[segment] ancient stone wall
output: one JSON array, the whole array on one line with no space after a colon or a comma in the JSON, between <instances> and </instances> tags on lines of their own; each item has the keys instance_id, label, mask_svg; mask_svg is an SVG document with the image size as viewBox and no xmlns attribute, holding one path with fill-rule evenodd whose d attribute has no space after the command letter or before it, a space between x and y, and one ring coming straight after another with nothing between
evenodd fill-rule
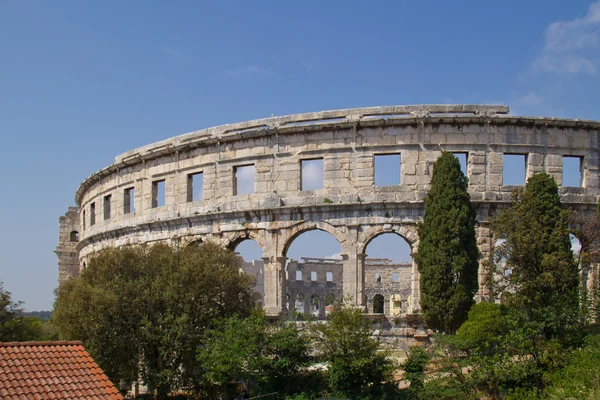
<instances>
[{"instance_id":1,"label":"ancient stone wall","mask_svg":"<svg viewBox=\"0 0 600 400\"><path fill-rule=\"evenodd\" d=\"M243 262L243 271L248 274L254 277L255 281L254 290L254 294L255 300L258 306L262 307L263 303L264 295L264 262L261 260L251 260L253 261Z\"/></svg>"},{"instance_id":2,"label":"ancient stone wall","mask_svg":"<svg viewBox=\"0 0 600 400\"><path fill-rule=\"evenodd\" d=\"M79 252L76 247L80 239L80 231L81 227L79 215L79 211L77 207L69 207L67 213L59 218L59 243L55 251L58 257L58 277L59 283L64 283L69 277L78 276L80 267L79 258Z\"/></svg>"},{"instance_id":3,"label":"ancient stone wall","mask_svg":"<svg viewBox=\"0 0 600 400\"><path fill-rule=\"evenodd\" d=\"M418 245L416 224L422 218L424 197L427 193L433 164L442 151L465 154L470 195L478 210L478 245L483 259L490 253L491 239L486 222L496 209L509 202L514 187L503 182L504 161L507 155L523 155L524 173L527 177L544 170L556 178L564 203L582 213L592 215L599 195L599 123L592 121L507 116L508 106L422 105L339 110L262 119L201 130L142 147L118 156L113 164L93 174L80 185L75 198L79 207L81 241L76 245L80 266L94 253L105 247L158 242L186 244L195 241L214 241L231 248L247 238L255 239L263 250L265 288L264 305L268 315L277 316L286 312L285 270L287 250L297 236L309 230L318 229L331 233L341 245L343 294L365 307L365 248L372 239L385 232L393 232L403 237L416 252ZM375 166L380 155L399 155L400 181L392 185L379 185L375 179ZM302 167L305 160L322 160L324 181L317 189L303 190ZM562 186L563 161L567 156L580 161L581 183L575 187ZM413 263L410 276L409 312L419 312L419 272ZM238 194L237 177L246 166L251 166L251 194ZM201 195L189 192L200 179L203 184ZM67 248L61 240L58 251Z\"/></svg>"},{"instance_id":4,"label":"ancient stone wall","mask_svg":"<svg viewBox=\"0 0 600 400\"><path fill-rule=\"evenodd\" d=\"M286 305L289 310L294 309L299 313L309 314L313 316L322 319L326 317L328 306L332 306L336 303L342 301L343 293L343 260L328 259L302 258L300 262L295 260L290 261L287 265L287 273L286 296L288 304Z\"/></svg>"}]
</instances>

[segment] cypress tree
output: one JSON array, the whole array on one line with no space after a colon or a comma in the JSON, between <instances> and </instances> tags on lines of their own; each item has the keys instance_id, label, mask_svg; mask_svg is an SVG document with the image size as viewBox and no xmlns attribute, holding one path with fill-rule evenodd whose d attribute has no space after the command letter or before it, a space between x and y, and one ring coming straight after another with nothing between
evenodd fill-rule
<instances>
[{"instance_id":1,"label":"cypress tree","mask_svg":"<svg viewBox=\"0 0 600 400\"><path fill-rule=\"evenodd\" d=\"M434 165L430 189L425 199L425 208L423 221L418 225L419 244L418 251L415 257L420 273L421 301L421 310L427 327L449 333L454 333L467 318L468 311L474 302L473 298L478 288L478 253L475 230L476 212L470 201L468 190L468 180L461 170L459 160L450 153L443 152Z\"/></svg>"},{"instance_id":2,"label":"cypress tree","mask_svg":"<svg viewBox=\"0 0 600 400\"><path fill-rule=\"evenodd\" d=\"M496 266L495 285L502 284L503 302L513 310L527 316L530 321L539 324L547 338L560 336L577 322L579 295L579 277L578 266L573 256L569 234L570 213L562 206L556 183L552 177L545 173L537 173L529 179L524 189L519 189L514 193L511 206L500 213L492 222L492 231L495 237L505 241L495 249L495 260L505 260Z\"/></svg>"}]
</instances>

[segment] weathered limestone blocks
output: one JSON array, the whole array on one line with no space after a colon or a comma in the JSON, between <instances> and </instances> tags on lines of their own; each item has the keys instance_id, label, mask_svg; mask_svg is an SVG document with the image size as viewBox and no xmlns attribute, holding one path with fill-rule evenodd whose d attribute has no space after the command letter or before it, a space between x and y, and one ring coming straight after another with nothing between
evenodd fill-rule
<instances>
[{"instance_id":1,"label":"weathered limestone blocks","mask_svg":"<svg viewBox=\"0 0 600 400\"><path fill-rule=\"evenodd\" d=\"M442 151L465 154L471 198L479 208L478 244L483 260L489 252L489 235L485 223L497 208L507 203L514 188L503 182L507 169L503 166L505 154L524 155L523 175L528 177L538 172L548 172L561 185L563 181L563 157L581 158L581 186L560 188L563 202L585 214L592 214L600 194L599 122L508 116L506 106L452 105L424 105L365 108L274 117L211 128L178 136L133 150L116 157L115 163L93 174L80 185L76 195L78 207L70 210L61 222L61 234L58 248L60 280L78 271L92 254L106 247L158 242L179 243L211 240L231 248L245 238L258 238L265 258L265 307L273 316L285 313L283 264L289 244L303 231L317 228L329 232L339 241L345 255L343 266L343 292L354 299L357 305L364 307L364 248L371 238L382 232L395 232L407 239L415 252L418 245L416 226L423 214L423 200L429 188L433 164ZM375 179L375 156L391 154L400 157L400 181L382 185ZM302 190L303 160L322 160L322 184L315 190ZM412 265L408 304L411 312L417 312L419 305L419 275L417 265ZM70 229L79 232L79 242L65 241L63 232ZM190 196L194 180L202 182L200 197ZM250 176L237 176L236 170L252 165ZM238 186L243 179L250 193L240 193Z\"/></svg>"}]
</instances>

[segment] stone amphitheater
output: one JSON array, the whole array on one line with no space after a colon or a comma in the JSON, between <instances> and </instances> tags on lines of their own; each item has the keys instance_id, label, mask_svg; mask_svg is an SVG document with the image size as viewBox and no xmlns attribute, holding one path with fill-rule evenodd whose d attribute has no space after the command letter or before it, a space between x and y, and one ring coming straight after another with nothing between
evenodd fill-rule
<instances>
[{"instance_id":1,"label":"stone amphitheater","mask_svg":"<svg viewBox=\"0 0 600 400\"><path fill-rule=\"evenodd\" d=\"M185 134L139 148L117 156L114 163L94 173L82 182L75 196L77 207L70 207L60 221L60 236L57 250L60 282L79 273L91 255L105 247L160 242L183 245L199 241L212 241L231 249L246 239L254 239L262 248L264 268L264 309L270 317L286 315L286 254L293 240L304 232L317 229L330 233L342 247L341 275L343 295L363 308L367 303L365 248L378 235L391 232L402 236L415 252L418 246L417 223L423 216L423 199L428 191L433 164L443 150L464 156L471 198L478 209L477 241L483 261L489 254L493 243L487 223L497 208L509 202L514 186L503 183L503 170L508 160L521 160L525 178L543 170L557 179L564 204L585 215L594 216L599 195L599 136L600 122L568 119L509 116L507 106L483 105L416 105L349 109L274 117L214 127ZM419 314L419 271L414 261L406 278L406 314ZM396 155L399 180L394 184L378 185L375 172L378 159ZM307 189L302 174L305 164L316 159L322 166L323 178L320 187ZM579 185L563 186L563 166L566 159L579 164ZM250 181L249 189L240 185L242 174ZM481 298L487 294L481 288L476 297Z\"/></svg>"}]
</instances>

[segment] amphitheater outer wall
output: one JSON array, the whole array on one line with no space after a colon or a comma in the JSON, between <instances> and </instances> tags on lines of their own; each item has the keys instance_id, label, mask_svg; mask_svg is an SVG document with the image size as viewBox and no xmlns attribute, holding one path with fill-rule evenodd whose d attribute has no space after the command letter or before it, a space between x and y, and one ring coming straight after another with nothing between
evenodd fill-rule
<instances>
[{"instance_id":1,"label":"amphitheater outer wall","mask_svg":"<svg viewBox=\"0 0 600 400\"><path fill-rule=\"evenodd\" d=\"M270 316L279 316L286 312L285 275L286 253L293 240L303 232L315 229L327 231L339 241L343 255L343 293L361 306L365 306L365 248L373 238L385 232L394 232L406 239L414 252L418 246L417 224L423 216L423 199L428 191L433 164L442 151L467 154L467 171L471 199L478 208L478 244L482 260L490 254L492 239L486 222L496 209L509 202L514 186L503 185L503 154L525 154L527 178L538 172L546 172L556 179L564 204L584 214L593 215L599 195L599 122L562 119L507 116L507 106L449 105L422 105L364 108L275 117L216 127L181 135L119 155L113 164L91 175L80 186L76 194L78 215L71 208L62 231L77 230L80 236L76 248L81 269L91 255L105 247L160 242L184 245L196 241L213 241L230 248L248 238L256 240L263 250L265 285L264 308ZM374 155L400 154L400 185L376 186L374 179ZM323 159L323 189L302 190L302 160ZM579 187L562 187L562 169L564 156L580 158L582 179ZM254 165L254 193L236 195L235 168ZM414 314L419 312L419 271L413 262L409 308ZM190 175L203 173L203 200L190 201ZM165 190L164 206L156 206L156 184L164 180ZM126 191L133 188L134 209L129 212ZM62 234L57 251L61 267L61 249L74 244L64 243ZM70 259L62 261L72 269L73 249ZM59 271L61 282L69 274ZM481 288L478 297L487 295Z\"/></svg>"}]
</instances>

